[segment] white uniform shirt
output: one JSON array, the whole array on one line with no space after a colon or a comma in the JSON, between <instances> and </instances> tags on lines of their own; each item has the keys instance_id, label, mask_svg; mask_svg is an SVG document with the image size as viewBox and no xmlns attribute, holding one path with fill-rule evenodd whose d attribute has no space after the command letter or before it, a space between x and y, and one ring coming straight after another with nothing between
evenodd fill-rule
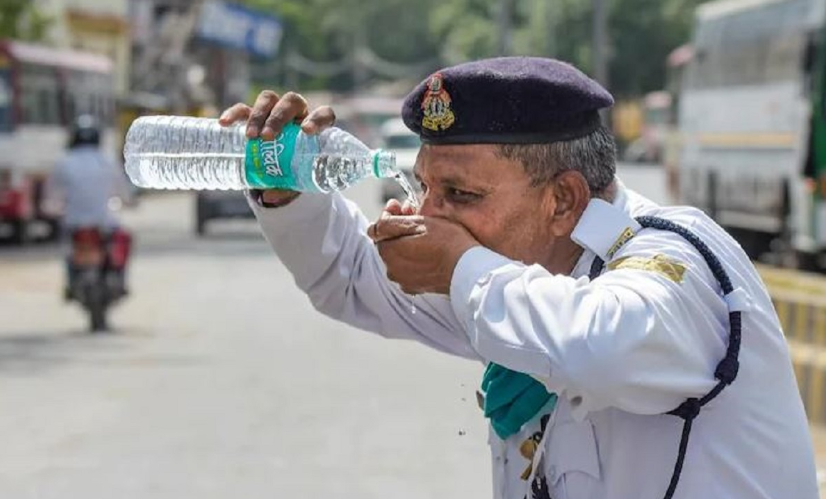
<instances>
[{"instance_id":1,"label":"white uniform shirt","mask_svg":"<svg viewBox=\"0 0 826 499\"><path fill-rule=\"evenodd\" d=\"M115 163L111 161L94 145L74 147L56 166L46 186L45 202L51 206L62 205L63 225L68 228L81 227L92 227L113 228L117 226L118 222L109 205L111 198L118 197L124 199L129 197L128 185L124 176Z\"/></svg>"},{"instance_id":2,"label":"white uniform shirt","mask_svg":"<svg viewBox=\"0 0 826 499\"><path fill-rule=\"evenodd\" d=\"M483 248L470 249L460 260L453 274L450 297L428 294L416 300L417 314L410 314L411 298L386 278L383 262L365 231L368 223L356 206L339 195L304 194L285 208L267 209L253 205L267 239L319 311L335 319L389 338L413 339L447 353L501 365L536 376L560 396L533 465L542 467L553 499L662 499L671 477L684 422L667 414L689 397L703 397L716 383L713 372L725 353L729 333L728 308L717 283L700 254L676 233L640 228L632 218L643 215L659 216L685 226L699 236L723 263L735 287L743 289L736 307L744 310L740 370L736 381L705 407L695 420L676 498L755 499L816 499L818 495L811 438L786 345L773 305L752 264L733 239L696 208L661 207L621 186L614 204L592 200L571 237L585 249L571 276L554 275L538 265L527 266ZM523 499L530 483L521 477L531 463L519 449L540 427L536 419L504 442L490 431L495 498ZM596 254L612 264L600 278L591 281L586 277ZM685 269L680 279L661 271L663 261ZM636 234L622 245L618 244L629 229Z\"/></svg>"}]
</instances>

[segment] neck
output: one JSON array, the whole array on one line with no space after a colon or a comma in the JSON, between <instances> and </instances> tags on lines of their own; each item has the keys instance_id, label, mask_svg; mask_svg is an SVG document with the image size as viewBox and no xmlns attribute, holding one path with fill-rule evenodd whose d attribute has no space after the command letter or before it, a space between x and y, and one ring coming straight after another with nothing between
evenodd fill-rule
<instances>
[{"instance_id":1,"label":"neck","mask_svg":"<svg viewBox=\"0 0 826 499\"><path fill-rule=\"evenodd\" d=\"M583 252L582 248L569 239L561 243L553 258L543 266L550 272L554 274L569 275L571 274Z\"/></svg>"},{"instance_id":2,"label":"neck","mask_svg":"<svg viewBox=\"0 0 826 499\"><path fill-rule=\"evenodd\" d=\"M618 185L616 179L615 179L600 193L593 197L612 203L615 201L618 190Z\"/></svg>"},{"instance_id":3,"label":"neck","mask_svg":"<svg viewBox=\"0 0 826 499\"><path fill-rule=\"evenodd\" d=\"M569 238L565 238L564 241L560 241L552 250L546 261L542 266L550 272L554 274L570 275L575 267L584 250ZM615 201L619 188L616 179L605 188L605 190L595 197L611 203Z\"/></svg>"}]
</instances>

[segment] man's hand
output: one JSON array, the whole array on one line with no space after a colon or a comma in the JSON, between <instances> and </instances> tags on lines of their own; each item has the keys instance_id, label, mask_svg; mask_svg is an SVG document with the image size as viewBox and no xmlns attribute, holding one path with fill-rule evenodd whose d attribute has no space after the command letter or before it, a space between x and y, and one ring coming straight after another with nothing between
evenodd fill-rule
<instances>
[{"instance_id":1,"label":"man's hand","mask_svg":"<svg viewBox=\"0 0 826 499\"><path fill-rule=\"evenodd\" d=\"M469 249L479 244L463 226L444 219L415 215L413 209L407 204L403 206L397 201L391 200L386 207L379 220L369 227L367 233L376 244L380 255L386 265L388 278L400 285L403 291L409 294L432 293L449 294L451 281L454 269L461 256Z\"/></svg>"},{"instance_id":2,"label":"man's hand","mask_svg":"<svg viewBox=\"0 0 826 499\"><path fill-rule=\"evenodd\" d=\"M246 134L248 138L260 137L265 140L273 140L281 131L287 123L300 120L302 131L308 135L316 134L333 125L335 121L335 114L330 106L322 106L308 113L308 104L305 98L297 93L289 92L281 96L270 90L264 90L258 96L252 107L242 103L235 104L223 112L219 119L219 123L224 126L228 126L239 121L247 121ZM294 191L274 190L268 190L263 193L262 202L279 204L288 199L298 195Z\"/></svg>"}]
</instances>

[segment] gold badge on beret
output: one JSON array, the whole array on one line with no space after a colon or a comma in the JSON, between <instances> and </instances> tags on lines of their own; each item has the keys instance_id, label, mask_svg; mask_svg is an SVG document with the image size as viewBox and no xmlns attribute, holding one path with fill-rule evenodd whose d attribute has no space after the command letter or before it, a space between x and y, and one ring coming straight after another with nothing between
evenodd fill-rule
<instances>
[{"instance_id":1,"label":"gold badge on beret","mask_svg":"<svg viewBox=\"0 0 826 499\"><path fill-rule=\"evenodd\" d=\"M451 97L445 89L443 83L443 78L441 74L436 73L429 79L421 105L424 116L422 120L422 126L433 131L438 131L447 129L454 123L455 117L451 107Z\"/></svg>"}]
</instances>

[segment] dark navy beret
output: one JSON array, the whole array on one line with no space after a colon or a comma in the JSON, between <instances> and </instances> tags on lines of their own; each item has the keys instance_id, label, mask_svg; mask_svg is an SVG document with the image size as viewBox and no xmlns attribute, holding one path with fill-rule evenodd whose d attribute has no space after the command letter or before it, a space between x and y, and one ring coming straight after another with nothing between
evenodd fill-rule
<instances>
[{"instance_id":1,"label":"dark navy beret","mask_svg":"<svg viewBox=\"0 0 826 499\"><path fill-rule=\"evenodd\" d=\"M442 69L422 82L405 98L401 115L407 127L420 136L424 143L435 144L512 143L547 143L575 139L595 131L600 125L599 110L613 106L614 101L611 95L596 82L570 64L547 58L529 57L501 57L470 62Z\"/></svg>"}]
</instances>

